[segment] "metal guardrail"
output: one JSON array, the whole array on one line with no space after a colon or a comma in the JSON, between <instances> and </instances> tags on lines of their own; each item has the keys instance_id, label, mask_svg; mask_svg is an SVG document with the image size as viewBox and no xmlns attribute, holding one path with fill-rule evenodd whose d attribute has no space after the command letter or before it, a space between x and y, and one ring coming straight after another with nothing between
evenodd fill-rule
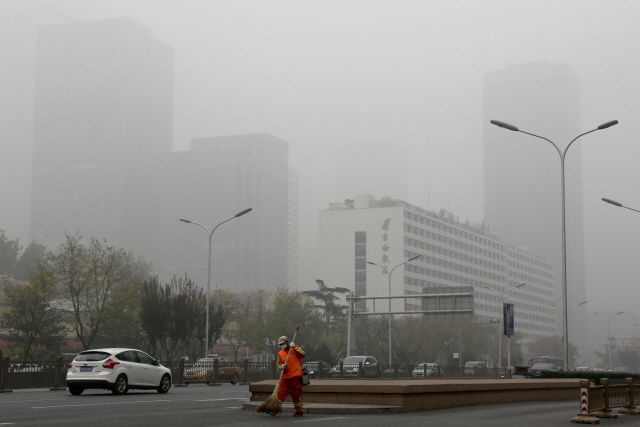
<instances>
[{"instance_id":1,"label":"metal guardrail","mask_svg":"<svg viewBox=\"0 0 640 427\"><path fill-rule=\"evenodd\" d=\"M162 361L163 365L171 370L173 385L179 387L194 383L201 383L216 385L225 382L244 384L270 379L279 379L280 373L275 360L268 362L251 362L247 360L239 362L194 362L190 363L182 359L178 361ZM315 377L324 379L331 378L416 378L494 377L505 377L507 370L495 368L480 368L468 369L456 367L440 367L433 369L422 367L415 369L413 365L388 365L376 364L370 367L359 365L356 371L353 365L345 365L341 363L328 369L318 370ZM70 361L64 360L60 357L52 361L32 361L25 363L11 361L6 356L0 363L0 392L24 387L51 387L55 389L64 389L67 370ZM329 366L324 363L318 366Z\"/></svg>"},{"instance_id":2,"label":"metal guardrail","mask_svg":"<svg viewBox=\"0 0 640 427\"><path fill-rule=\"evenodd\" d=\"M611 408L622 408L617 412L628 415L640 415L640 411L635 407L635 403L640 397L640 388L634 387L632 378L625 378L625 384L614 385L610 385L608 378L602 378L598 386L593 385L587 380L580 380L580 411L575 417L571 419L571 423L580 423L599 424L599 418L608 418L615 419L619 416L613 412Z\"/></svg>"},{"instance_id":3,"label":"metal guardrail","mask_svg":"<svg viewBox=\"0 0 640 427\"><path fill-rule=\"evenodd\" d=\"M15 388L40 387L51 387L51 390L55 390L64 389L64 384L66 376L68 362L63 361L62 356L52 361L40 361L18 362L12 361L6 356L0 363L0 392L10 392Z\"/></svg>"}]
</instances>

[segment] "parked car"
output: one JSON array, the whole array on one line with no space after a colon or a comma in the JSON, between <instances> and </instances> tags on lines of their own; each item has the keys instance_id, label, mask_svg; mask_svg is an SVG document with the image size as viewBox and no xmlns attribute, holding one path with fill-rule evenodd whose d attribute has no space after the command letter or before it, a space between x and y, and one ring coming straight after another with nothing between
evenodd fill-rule
<instances>
[{"instance_id":1,"label":"parked car","mask_svg":"<svg viewBox=\"0 0 640 427\"><path fill-rule=\"evenodd\" d=\"M307 372L310 378L319 378L319 361L312 361L303 363L303 368L307 367ZM322 377L327 378L331 369L331 365L323 361L322 364Z\"/></svg>"},{"instance_id":2,"label":"parked car","mask_svg":"<svg viewBox=\"0 0 640 427\"><path fill-rule=\"evenodd\" d=\"M172 385L171 371L160 364L158 360L139 350L120 348L86 350L78 354L73 361L69 363L66 379L66 383L71 394L79 395L86 389L105 389L110 390L115 394L123 394L132 389L155 389L160 393L167 393Z\"/></svg>"},{"instance_id":3,"label":"parked car","mask_svg":"<svg viewBox=\"0 0 640 427\"><path fill-rule=\"evenodd\" d=\"M419 378L427 377L431 377L438 374L440 366L436 363L421 363L415 367L412 372L412 377Z\"/></svg>"},{"instance_id":4,"label":"parked car","mask_svg":"<svg viewBox=\"0 0 640 427\"><path fill-rule=\"evenodd\" d=\"M191 382L210 382L214 367L215 360L217 359L219 364L218 371L218 381L223 382L229 382L232 384L237 384L242 376L242 369L239 365L224 357L208 357L199 359L192 365L185 368L183 377L184 381L187 385Z\"/></svg>"},{"instance_id":5,"label":"parked car","mask_svg":"<svg viewBox=\"0 0 640 427\"><path fill-rule=\"evenodd\" d=\"M556 371L562 371L562 369L556 365L551 363L535 363L529 370L529 377L540 377L543 372Z\"/></svg>"},{"instance_id":6,"label":"parked car","mask_svg":"<svg viewBox=\"0 0 640 427\"><path fill-rule=\"evenodd\" d=\"M576 366L575 371L583 372L587 372L592 370L588 367L577 367Z\"/></svg>"},{"instance_id":7,"label":"parked car","mask_svg":"<svg viewBox=\"0 0 640 427\"><path fill-rule=\"evenodd\" d=\"M343 360L343 377L349 378L360 377L359 367L359 363L362 362L362 366L364 373L363 377L377 377L378 365L378 361L372 356L349 356ZM334 378L340 378L340 365L337 365L328 372Z\"/></svg>"},{"instance_id":8,"label":"parked car","mask_svg":"<svg viewBox=\"0 0 640 427\"><path fill-rule=\"evenodd\" d=\"M464 370L464 376L471 376L480 375L482 376L486 375L487 364L483 361L470 361L465 363Z\"/></svg>"}]
</instances>

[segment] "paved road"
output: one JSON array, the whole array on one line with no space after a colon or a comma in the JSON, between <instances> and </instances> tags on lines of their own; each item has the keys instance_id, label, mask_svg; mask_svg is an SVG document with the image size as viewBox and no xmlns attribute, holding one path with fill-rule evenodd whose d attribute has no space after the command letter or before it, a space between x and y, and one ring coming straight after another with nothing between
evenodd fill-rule
<instances>
[{"instance_id":1,"label":"paved road","mask_svg":"<svg viewBox=\"0 0 640 427\"><path fill-rule=\"evenodd\" d=\"M241 410L243 402L249 399L248 386L223 384L219 387L210 387L203 385L193 385L183 388L172 388L168 394L145 391L132 391L122 396L115 396L108 392L87 390L80 396L73 396L63 391L52 392L42 389L0 394L0 426L65 426L114 427L133 426L137 427L156 426L279 426L293 424L301 426L362 427L416 426L459 427L463 426L484 427L526 427L569 426L571 418L577 413L578 402L542 402L476 406L418 413L391 415L358 415L348 416L326 415L307 415L303 419L281 414L276 417ZM622 416L616 420L601 420L601 426L640 425L640 416Z\"/></svg>"}]
</instances>

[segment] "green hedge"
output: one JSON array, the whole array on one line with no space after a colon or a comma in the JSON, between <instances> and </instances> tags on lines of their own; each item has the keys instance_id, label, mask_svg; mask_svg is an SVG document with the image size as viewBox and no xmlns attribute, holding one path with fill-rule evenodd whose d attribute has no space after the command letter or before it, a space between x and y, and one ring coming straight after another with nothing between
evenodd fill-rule
<instances>
[{"instance_id":1,"label":"green hedge","mask_svg":"<svg viewBox=\"0 0 640 427\"><path fill-rule=\"evenodd\" d=\"M616 379L624 380L626 378L632 378L636 381L640 381L640 374L628 373L599 372L581 371L549 371L547 372L542 372L540 378L575 378L588 380L598 385L601 378Z\"/></svg>"}]
</instances>

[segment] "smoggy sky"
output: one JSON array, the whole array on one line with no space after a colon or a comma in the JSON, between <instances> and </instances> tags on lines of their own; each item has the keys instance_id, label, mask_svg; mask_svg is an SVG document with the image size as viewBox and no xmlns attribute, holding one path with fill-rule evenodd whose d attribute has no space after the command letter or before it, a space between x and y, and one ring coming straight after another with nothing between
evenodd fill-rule
<instances>
[{"instance_id":1,"label":"smoggy sky","mask_svg":"<svg viewBox=\"0 0 640 427\"><path fill-rule=\"evenodd\" d=\"M588 310L634 310L640 277L640 214L601 202L603 196L640 210L640 144L637 140L640 133L640 60L638 56L640 3L636 1L298 1L174 1L2 0L0 8L0 229L28 244L28 220L34 93L35 34L37 25L126 16L148 26L154 37L175 49L174 150L188 149L190 138L260 132L267 132L290 142L290 165L300 170L300 289L315 287L319 212L345 196L337 192L337 158L347 145L370 142L370 149L380 153L405 152L407 190L398 191L410 203L432 209L447 208L463 220L483 221L483 169L482 76L511 64L541 61L569 64L580 77L583 132L616 118L620 125L581 138L584 179L584 212ZM394 167L381 168L379 176L394 175ZM372 188L369 192L379 198L385 195Z\"/></svg>"}]
</instances>

